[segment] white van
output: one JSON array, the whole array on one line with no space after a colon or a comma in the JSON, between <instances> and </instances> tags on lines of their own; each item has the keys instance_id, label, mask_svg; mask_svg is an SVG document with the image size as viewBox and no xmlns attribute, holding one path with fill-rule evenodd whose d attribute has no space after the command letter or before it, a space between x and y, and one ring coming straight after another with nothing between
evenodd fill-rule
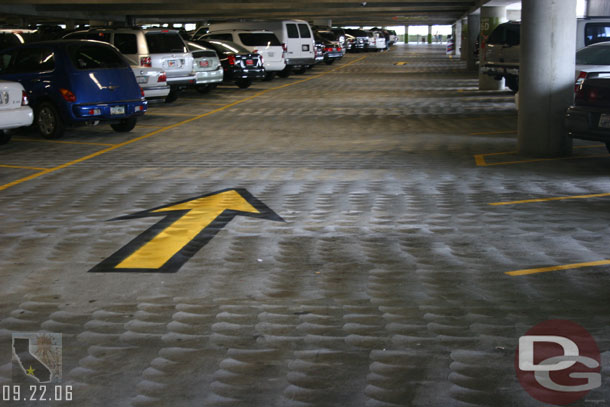
<instances>
[{"instance_id":1,"label":"white van","mask_svg":"<svg viewBox=\"0 0 610 407\"><path fill-rule=\"evenodd\" d=\"M315 44L313 34L310 26L305 20L283 20L279 21L256 21L234 22L214 23L209 26L209 33L224 30L265 30L274 32L285 48L286 52L286 68L277 74L283 78L288 76L292 70L300 73L304 72L308 67L315 64Z\"/></svg>"}]
</instances>

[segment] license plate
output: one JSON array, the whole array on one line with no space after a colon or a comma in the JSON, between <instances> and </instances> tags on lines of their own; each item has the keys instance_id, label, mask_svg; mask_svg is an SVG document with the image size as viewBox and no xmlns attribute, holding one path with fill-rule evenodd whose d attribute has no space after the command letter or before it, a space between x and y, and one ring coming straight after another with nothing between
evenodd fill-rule
<instances>
[{"instance_id":1,"label":"license plate","mask_svg":"<svg viewBox=\"0 0 610 407\"><path fill-rule=\"evenodd\" d=\"M112 106L111 105L110 110L111 115L120 115L125 114L125 107L123 106Z\"/></svg>"},{"instance_id":2,"label":"license plate","mask_svg":"<svg viewBox=\"0 0 610 407\"><path fill-rule=\"evenodd\" d=\"M274 57L274 53L273 52L269 52L268 55L268 57L273 58Z\"/></svg>"},{"instance_id":3,"label":"license plate","mask_svg":"<svg viewBox=\"0 0 610 407\"><path fill-rule=\"evenodd\" d=\"M310 49L309 45L302 45L302 51L305 51L306 52L310 50Z\"/></svg>"},{"instance_id":4,"label":"license plate","mask_svg":"<svg viewBox=\"0 0 610 407\"><path fill-rule=\"evenodd\" d=\"M138 76L137 79L137 83L141 84L146 83L147 83L148 79L146 76Z\"/></svg>"},{"instance_id":5,"label":"license plate","mask_svg":"<svg viewBox=\"0 0 610 407\"><path fill-rule=\"evenodd\" d=\"M168 67L174 67L178 64L176 64L176 60L169 60L167 61Z\"/></svg>"},{"instance_id":6,"label":"license plate","mask_svg":"<svg viewBox=\"0 0 610 407\"><path fill-rule=\"evenodd\" d=\"M250 66L254 65L254 61L250 59L246 60L246 65L249 66Z\"/></svg>"},{"instance_id":7,"label":"license plate","mask_svg":"<svg viewBox=\"0 0 610 407\"><path fill-rule=\"evenodd\" d=\"M209 62L206 60L201 60L203 61L199 61L199 65L200 67L204 67L204 68L209 66Z\"/></svg>"}]
</instances>

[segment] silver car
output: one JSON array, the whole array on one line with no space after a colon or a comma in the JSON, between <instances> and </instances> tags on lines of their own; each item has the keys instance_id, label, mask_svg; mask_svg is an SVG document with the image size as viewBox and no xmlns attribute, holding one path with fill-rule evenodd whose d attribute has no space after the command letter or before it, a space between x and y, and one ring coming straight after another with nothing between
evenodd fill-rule
<instances>
[{"instance_id":1,"label":"silver car","mask_svg":"<svg viewBox=\"0 0 610 407\"><path fill-rule=\"evenodd\" d=\"M195 87L200 93L205 93L216 86L223 81L224 74L222 66L217 54L214 50L209 49L193 42L187 42L188 47L193 56L193 70L196 76Z\"/></svg>"}]
</instances>

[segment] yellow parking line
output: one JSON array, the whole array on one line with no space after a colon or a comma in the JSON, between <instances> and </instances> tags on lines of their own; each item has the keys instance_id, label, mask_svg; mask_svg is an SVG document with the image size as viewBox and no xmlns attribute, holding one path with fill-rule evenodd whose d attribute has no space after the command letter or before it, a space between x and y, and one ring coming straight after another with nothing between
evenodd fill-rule
<instances>
[{"instance_id":1,"label":"yellow parking line","mask_svg":"<svg viewBox=\"0 0 610 407\"><path fill-rule=\"evenodd\" d=\"M532 203L545 202L565 200L576 199L589 199L593 198L606 197L610 196L610 193L600 193L598 194L590 194L582 195L566 196L546 198L542 198L523 200L490 203L487 205L496 206L511 205Z\"/></svg>"},{"instance_id":2,"label":"yellow parking line","mask_svg":"<svg viewBox=\"0 0 610 407\"><path fill-rule=\"evenodd\" d=\"M205 102L195 102L198 104L202 105L219 106L224 106L224 104L213 103Z\"/></svg>"},{"instance_id":3,"label":"yellow parking line","mask_svg":"<svg viewBox=\"0 0 610 407\"><path fill-rule=\"evenodd\" d=\"M106 143L84 142L73 141L55 140L37 139L25 138L13 138L12 141L25 142L38 142L47 143L68 144L83 145L106 146L113 146L114 144L110 143Z\"/></svg>"},{"instance_id":4,"label":"yellow parking line","mask_svg":"<svg viewBox=\"0 0 610 407\"><path fill-rule=\"evenodd\" d=\"M503 152L479 154L474 155L475 162L477 166L489 166L510 165L528 163L550 161L563 160L578 159L593 158L608 157L608 153L602 154L564 157L546 158L539 158L520 160L488 163L484 157L493 156L514 154L518 154L517 150L511 152ZM583 149L605 147L605 145L590 145L586 146L577 146L573 149Z\"/></svg>"},{"instance_id":5,"label":"yellow parking line","mask_svg":"<svg viewBox=\"0 0 610 407\"><path fill-rule=\"evenodd\" d=\"M40 171L44 171L48 169L47 168L43 168L26 166L8 165L4 165L0 164L0 167L4 168L23 169Z\"/></svg>"},{"instance_id":6,"label":"yellow parking line","mask_svg":"<svg viewBox=\"0 0 610 407\"><path fill-rule=\"evenodd\" d=\"M519 270L508 272L504 273L511 276L519 276L535 274L554 271L576 269L588 267L602 266L606 265L610 265L610 260L602 260L598 261L564 265L529 269Z\"/></svg>"},{"instance_id":7,"label":"yellow parking line","mask_svg":"<svg viewBox=\"0 0 610 407\"><path fill-rule=\"evenodd\" d=\"M225 110L263 95L271 91L285 88L291 86L309 81L339 70L363 60L366 56L362 57L328 71L297 81L260 91L251 96L233 102L213 110L190 118L177 123L166 126L141 136L112 146L80 158L37 173L0 186L0 191L7 189L11 187L36 178L71 166L91 159L120 148L145 139L166 131L208 116Z\"/></svg>"}]
</instances>

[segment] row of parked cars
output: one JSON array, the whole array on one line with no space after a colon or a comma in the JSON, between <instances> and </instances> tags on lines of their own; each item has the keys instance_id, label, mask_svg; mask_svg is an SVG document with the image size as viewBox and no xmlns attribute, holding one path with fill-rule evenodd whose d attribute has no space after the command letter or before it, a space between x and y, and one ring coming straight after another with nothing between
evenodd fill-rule
<instances>
[{"instance_id":1,"label":"row of parked cars","mask_svg":"<svg viewBox=\"0 0 610 407\"><path fill-rule=\"evenodd\" d=\"M275 76L286 77L293 73L301 73L320 62L331 64L342 57L346 51L337 32L330 29L313 29L306 21L296 20L241 22L214 24L186 39L176 30L169 29L113 28L92 28L64 33L59 40L44 41L33 30L0 29L0 137L0 142L7 142L10 138L9 129L34 123L43 137L52 139L61 137L66 126L106 122L117 132L127 132L135 127L138 117L146 112L149 99L160 98L169 103L175 100L184 88L194 88L205 94L222 82L232 82L241 88L248 88L254 80L272 80ZM19 108L19 114L7 112Z\"/></svg>"}]
</instances>

